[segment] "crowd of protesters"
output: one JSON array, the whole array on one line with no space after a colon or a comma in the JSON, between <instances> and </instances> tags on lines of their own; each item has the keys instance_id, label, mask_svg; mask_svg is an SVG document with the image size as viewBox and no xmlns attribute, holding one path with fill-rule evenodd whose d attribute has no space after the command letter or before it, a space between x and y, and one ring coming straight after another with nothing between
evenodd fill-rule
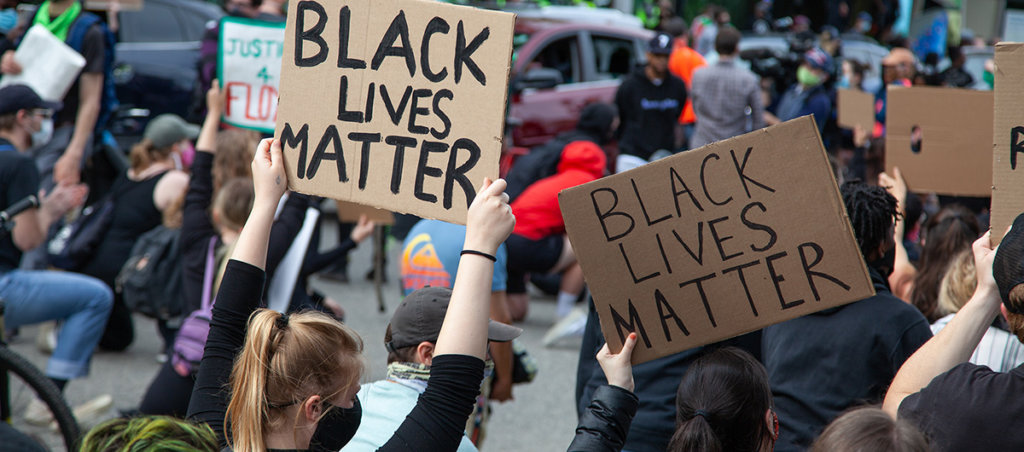
<instances>
[{"instance_id":1,"label":"crowd of protesters","mask_svg":"<svg viewBox=\"0 0 1024 452\"><path fill-rule=\"evenodd\" d=\"M23 23L44 27L83 56L86 64L62 102L45 101L31 88L17 84L0 88L0 211L34 195L39 205L16 215L0 239L0 289L6 329L57 320L45 374L61 392L71 379L86 378L93 350L124 351L134 342L133 301L119 288L143 238L167 231L175 238L175 314L157 318L163 349L161 366L135 411L97 427L82 439L82 450L476 450L484 440L490 401L511 401L513 384L532 379L533 364L517 349L518 323L529 315L530 282L556 295L556 320L543 343L581 336L575 393L578 423L569 451L1019 450L1024 443L1009 427L1024 407L1013 402L1011 391L1024 380L1024 214L1016 220L997 250L990 241L985 200L949 198L914 192L898 172L884 173L886 87L924 84L963 87L973 84L960 44L948 47L949 69L937 71L935 53L920 59L896 38L881 63L882 85L874 89L876 123L845 131L836 125L836 88L865 89L866 63L844 57L838 27L826 25L788 79L761 78L740 64L740 34L726 10L713 5L689 24L660 1L660 21L638 68L623 77L612 103L593 102L581 111L576 127L516 160L505 180L481 180L463 226L401 217L390 233L404 241L399 264L404 297L382 335L388 352L386 379L364 385L363 338L344 323L344 301L325 298L306 283L315 272L344 274L348 252L374 234L376 224L364 218L341 229L337 246L323 252L318 225L322 199L288 191L280 141L220 124L225 100L215 77L217 26L208 29L197 68L203 125L194 125L173 114L155 117L127 156L124 170L97 148L109 115L113 19L85 11L79 0L46 0ZM768 327L763 330L632 366L629 359L637 337L631 333L619 353L609 351L575 254L559 207L558 192L681 152L805 115L813 115L832 161L838 187L876 295ZM100 219L87 255L65 257L54 244L75 215ZM850 13L848 5L828 14L855 32L887 34L898 18ZM278 23L285 17L282 1L229 0L226 13ZM0 73L17 75L22 69L12 55L20 40L17 31L0 42ZM73 411L80 421L110 410L111 396L98 394ZM45 426L53 418L35 401L19 417ZM752 24L754 31L777 26L759 2ZM798 16L791 25L794 33L811 33L809 19ZM18 432L3 428L0 441L23 441Z\"/></svg>"}]
</instances>

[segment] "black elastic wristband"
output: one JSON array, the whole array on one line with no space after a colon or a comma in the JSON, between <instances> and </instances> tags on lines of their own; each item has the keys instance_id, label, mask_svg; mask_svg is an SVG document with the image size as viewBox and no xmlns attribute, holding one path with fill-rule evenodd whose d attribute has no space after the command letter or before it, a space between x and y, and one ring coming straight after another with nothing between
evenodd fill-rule
<instances>
[{"instance_id":1,"label":"black elastic wristband","mask_svg":"<svg viewBox=\"0 0 1024 452\"><path fill-rule=\"evenodd\" d=\"M460 256L469 254L474 255L480 256L488 259L492 261L492 262L496 262L496 257L490 254L479 251L469 249L465 249L461 251Z\"/></svg>"}]
</instances>

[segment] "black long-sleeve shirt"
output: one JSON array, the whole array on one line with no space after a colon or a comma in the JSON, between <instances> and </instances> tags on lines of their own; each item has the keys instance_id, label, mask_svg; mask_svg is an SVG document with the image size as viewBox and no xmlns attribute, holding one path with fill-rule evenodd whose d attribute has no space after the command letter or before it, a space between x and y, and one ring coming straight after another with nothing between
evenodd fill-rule
<instances>
[{"instance_id":1,"label":"black long-sleeve shirt","mask_svg":"<svg viewBox=\"0 0 1024 452\"><path fill-rule=\"evenodd\" d=\"M207 423L217 435L222 446L226 445L225 416L230 396L227 387L234 359L243 346L249 316L260 303L266 274L259 268L243 262L231 260L228 264L213 311L210 330L188 411L187 417L194 421ZM433 359L427 388L412 411L387 443L379 451L455 451L460 443L466 420L471 412L483 377L484 362L478 358L464 355L440 355Z\"/></svg>"}]
</instances>

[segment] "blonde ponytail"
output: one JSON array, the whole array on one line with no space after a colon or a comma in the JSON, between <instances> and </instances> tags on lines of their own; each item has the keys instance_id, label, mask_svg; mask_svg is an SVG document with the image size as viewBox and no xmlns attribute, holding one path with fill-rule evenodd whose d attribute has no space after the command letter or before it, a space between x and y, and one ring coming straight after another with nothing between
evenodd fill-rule
<instances>
[{"instance_id":1,"label":"blonde ponytail","mask_svg":"<svg viewBox=\"0 0 1024 452\"><path fill-rule=\"evenodd\" d=\"M324 400L330 400L358 383L364 367L362 356L363 342L354 331L322 313L314 311L285 315L266 309L258 309L250 318L244 346L236 360L231 375L231 396L224 421L230 425L229 446L236 452L262 451L266 449L264 438L267 433L281 427L283 410L314 395L318 395Z\"/></svg>"}]
</instances>

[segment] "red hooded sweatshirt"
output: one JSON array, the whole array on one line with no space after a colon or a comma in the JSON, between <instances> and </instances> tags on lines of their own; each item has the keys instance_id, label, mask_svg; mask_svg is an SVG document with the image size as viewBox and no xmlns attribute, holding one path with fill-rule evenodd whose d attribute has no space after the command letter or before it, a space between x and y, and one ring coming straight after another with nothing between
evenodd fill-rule
<instances>
[{"instance_id":1,"label":"red hooded sweatshirt","mask_svg":"<svg viewBox=\"0 0 1024 452\"><path fill-rule=\"evenodd\" d=\"M510 206L516 218L514 233L532 240L539 240L550 235L561 235L565 233L565 226L559 206L557 194L562 190L593 181L603 176L606 165L606 157L604 151L595 143L588 141L574 141L565 146L555 175L542 179L529 186Z\"/></svg>"}]
</instances>

